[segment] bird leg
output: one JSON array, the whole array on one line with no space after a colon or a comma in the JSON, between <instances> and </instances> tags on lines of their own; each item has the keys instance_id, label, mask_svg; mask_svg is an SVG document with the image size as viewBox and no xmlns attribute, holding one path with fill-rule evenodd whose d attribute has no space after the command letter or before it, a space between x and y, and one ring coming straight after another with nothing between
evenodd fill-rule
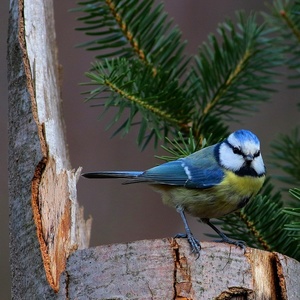
<instances>
[{"instance_id":1,"label":"bird leg","mask_svg":"<svg viewBox=\"0 0 300 300\"><path fill-rule=\"evenodd\" d=\"M205 218L201 219L201 220L213 229L221 238L221 240L217 240L216 242L224 242L226 243L235 245L245 250L246 244L244 241L240 240L233 240L229 238L215 226L211 223L209 219Z\"/></svg>"},{"instance_id":2,"label":"bird leg","mask_svg":"<svg viewBox=\"0 0 300 300\"><path fill-rule=\"evenodd\" d=\"M176 209L177 211L180 215L183 221L186 233L184 234L182 234L180 233L175 236L175 238L187 238L192 250L192 253L196 253L197 255L197 259L199 258L200 254L201 247L200 243L193 235L190 229L185 216L184 210L181 206L177 206Z\"/></svg>"}]
</instances>

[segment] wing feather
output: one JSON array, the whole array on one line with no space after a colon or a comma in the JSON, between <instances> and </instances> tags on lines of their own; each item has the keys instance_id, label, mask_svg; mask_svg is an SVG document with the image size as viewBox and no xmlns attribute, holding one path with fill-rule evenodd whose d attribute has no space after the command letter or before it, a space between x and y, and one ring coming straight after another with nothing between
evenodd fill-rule
<instances>
[{"instance_id":1,"label":"wing feather","mask_svg":"<svg viewBox=\"0 0 300 300\"><path fill-rule=\"evenodd\" d=\"M158 184L162 184L179 186L183 186L187 188L208 188L218 184L222 181L224 174L223 170L218 163L215 156L214 146L208 147L184 158L169 162L150 169L146 171L137 177L137 181L141 180L142 181L152 182Z\"/></svg>"}]
</instances>

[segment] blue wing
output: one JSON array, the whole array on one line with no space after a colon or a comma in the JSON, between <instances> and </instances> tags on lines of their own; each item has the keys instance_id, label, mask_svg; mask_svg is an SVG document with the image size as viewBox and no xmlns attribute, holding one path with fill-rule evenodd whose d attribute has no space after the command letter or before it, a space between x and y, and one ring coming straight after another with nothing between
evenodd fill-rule
<instances>
[{"instance_id":1,"label":"blue wing","mask_svg":"<svg viewBox=\"0 0 300 300\"><path fill-rule=\"evenodd\" d=\"M159 166L149 169L137 177L138 180L151 182L159 184L173 185L178 186L183 186L187 188L208 188L220 183L224 177L224 173L217 160L215 154L215 145L201 150L193 154L181 159L163 164Z\"/></svg>"}]
</instances>

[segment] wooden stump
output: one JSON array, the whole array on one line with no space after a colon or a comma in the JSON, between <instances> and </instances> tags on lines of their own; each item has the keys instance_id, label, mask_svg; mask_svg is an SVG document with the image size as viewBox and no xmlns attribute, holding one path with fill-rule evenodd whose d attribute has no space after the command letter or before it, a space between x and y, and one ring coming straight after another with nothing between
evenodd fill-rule
<instances>
[{"instance_id":1,"label":"wooden stump","mask_svg":"<svg viewBox=\"0 0 300 300\"><path fill-rule=\"evenodd\" d=\"M201 256L197 260L195 255L190 253L190 248L186 240L169 238L161 240L147 240L134 242L126 244L118 244L103 246L77 251L70 256L61 285L67 287L69 299L197 299L201 300L214 299L299 299L300 291L299 279L300 275L300 264L294 260L277 253L272 253L251 248L247 248L246 252L232 245L218 243L202 242Z\"/></svg>"}]
</instances>

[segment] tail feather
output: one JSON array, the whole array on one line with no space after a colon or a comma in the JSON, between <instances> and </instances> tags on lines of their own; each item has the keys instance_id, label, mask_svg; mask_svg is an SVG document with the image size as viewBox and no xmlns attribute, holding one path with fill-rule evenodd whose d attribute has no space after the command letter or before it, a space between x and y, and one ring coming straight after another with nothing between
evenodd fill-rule
<instances>
[{"instance_id":1,"label":"tail feather","mask_svg":"<svg viewBox=\"0 0 300 300\"><path fill-rule=\"evenodd\" d=\"M87 178L126 178L133 179L137 177L143 173L142 171L101 171L97 172L94 172L84 173L81 175Z\"/></svg>"}]
</instances>

